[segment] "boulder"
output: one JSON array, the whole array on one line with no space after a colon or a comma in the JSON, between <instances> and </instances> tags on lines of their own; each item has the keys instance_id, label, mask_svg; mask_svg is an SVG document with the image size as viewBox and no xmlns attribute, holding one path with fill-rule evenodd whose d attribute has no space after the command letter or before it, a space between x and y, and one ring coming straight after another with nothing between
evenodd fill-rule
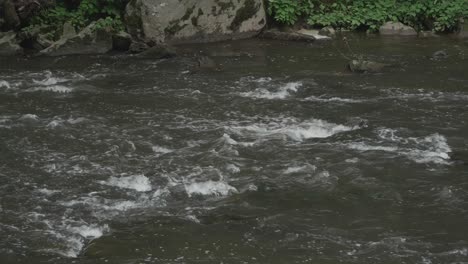
<instances>
[{"instance_id":1,"label":"boulder","mask_svg":"<svg viewBox=\"0 0 468 264\"><path fill-rule=\"evenodd\" d=\"M11 31L9 32L1 33L0 36L0 56L9 56L18 55L23 53L23 50L21 46L20 46L15 33Z\"/></svg>"},{"instance_id":2,"label":"boulder","mask_svg":"<svg viewBox=\"0 0 468 264\"><path fill-rule=\"evenodd\" d=\"M134 0L127 4L125 18L128 32L135 37L143 39L147 42L161 43L166 42L174 44L179 43L197 43L212 42L226 40L247 38L256 35L263 29L266 24L266 17L263 0L186 0L182 1L166 0Z\"/></svg>"},{"instance_id":3,"label":"boulder","mask_svg":"<svg viewBox=\"0 0 468 264\"><path fill-rule=\"evenodd\" d=\"M77 34L73 35L72 34L63 36L57 41L53 43L50 47L40 51L41 54L49 56L76 55L89 54L103 54L109 52L112 48L112 36L111 29L106 28L104 29L95 29L95 23L92 23L85 28Z\"/></svg>"},{"instance_id":4,"label":"boulder","mask_svg":"<svg viewBox=\"0 0 468 264\"><path fill-rule=\"evenodd\" d=\"M382 71L388 65L382 63L365 60L353 60L348 63L348 67L352 72L361 73L378 73Z\"/></svg>"},{"instance_id":5,"label":"boulder","mask_svg":"<svg viewBox=\"0 0 468 264\"><path fill-rule=\"evenodd\" d=\"M113 49L115 50L122 51L128 51L132 43L132 39L131 35L125 32L122 31L117 33L112 36L113 45Z\"/></svg>"},{"instance_id":6,"label":"boulder","mask_svg":"<svg viewBox=\"0 0 468 264\"><path fill-rule=\"evenodd\" d=\"M158 44L136 55L137 57L141 58L156 59L160 59L171 58L176 56L176 54L175 50L171 47L167 45L162 44Z\"/></svg>"},{"instance_id":7,"label":"boulder","mask_svg":"<svg viewBox=\"0 0 468 264\"><path fill-rule=\"evenodd\" d=\"M417 36L417 33L415 29L409 26L407 26L399 22L388 22L386 23L380 27L379 32L382 35L405 36Z\"/></svg>"},{"instance_id":8,"label":"boulder","mask_svg":"<svg viewBox=\"0 0 468 264\"><path fill-rule=\"evenodd\" d=\"M5 22L4 23L7 29L16 29L20 26L21 22L16 10L15 6L12 0L3 0L3 2L1 6L2 12L3 17Z\"/></svg>"}]
</instances>

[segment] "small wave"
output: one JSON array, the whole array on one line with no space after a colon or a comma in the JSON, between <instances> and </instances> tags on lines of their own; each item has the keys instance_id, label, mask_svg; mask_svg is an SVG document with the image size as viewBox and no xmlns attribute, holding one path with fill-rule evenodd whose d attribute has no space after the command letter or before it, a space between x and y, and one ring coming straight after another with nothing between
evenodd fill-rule
<instances>
[{"instance_id":1,"label":"small wave","mask_svg":"<svg viewBox=\"0 0 468 264\"><path fill-rule=\"evenodd\" d=\"M151 191L152 189L151 184L149 180L146 176L142 175L132 175L134 176L120 177L121 178L115 177L111 177L106 181L100 181L99 183L106 185L122 188L127 189L132 189L139 192L144 192Z\"/></svg>"},{"instance_id":2,"label":"small wave","mask_svg":"<svg viewBox=\"0 0 468 264\"><path fill-rule=\"evenodd\" d=\"M108 225L99 226L94 224L90 225L82 225L76 226L70 225L53 227L50 223L46 223L53 229L48 230L47 232L61 242L61 247L56 249L49 250L57 253L66 257L75 258L79 256L83 249L86 243L101 237L110 230Z\"/></svg>"},{"instance_id":3,"label":"small wave","mask_svg":"<svg viewBox=\"0 0 468 264\"><path fill-rule=\"evenodd\" d=\"M267 89L263 88L259 88L251 92L246 92L239 94L244 97L248 97L266 99L284 99L288 97L293 93L298 91L298 89L302 86L302 82L290 82L276 89L276 91L270 91Z\"/></svg>"},{"instance_id":4,"label":"small wave","mask_svg":"<svg viewBox=\"0 0 468 264\"><path fill-rule=\"evenodd\" d=\"M0 88L6 88L7 90L12 88L11 87L11 86L9 82L2 80L0 80Z\"/></svg>"},{"instance_id":5,"label":"small wave","mask_svg":"<svg viewBox=\"0 0 468 264\"><path fill-rule=\"evenodd\" d=\"M232 193L237 193L238 191L237 189L224 182L220 181L207 181L205 182L197 182L185 185L185 190L189 197L192 197L193 195L214 196L226 196Z\"/></svg>"},{"instance_id":6,"label":"small wave","mask_svg":"<svg viewBox=\"0 0 468 264\"><path fill-rule=\"evenodd\" d=\"M295 141L301 141L305 139L316 138L326 138L338 133L359 129L359 126L351 127L327 122L322 120L316 119L300 122L294 119L285 119L281 122L271 122L268 124L256 124L245 126L239 126L228 128L235 133L242 135L247 135L252 134L257 137L266 137L274 135L284 135Z\"/></svg>"},{"instance_id":7,"label":"small wave","mask_svg":"<svg viewBox=\"0 0 468 264\"><path fill-rule=\"evenodd\" d=\"M304 99L305 101L324 102L330 102L349 103L360 103L364 101L362 100L353 99L336 97L325 98L321 96L319 97L315 96L311 96Z\"/></svg>"},{"instance_id":8,"label":"small wave","mask_svg":"<svg viewBox=\"0 0 468 264\"><path fill-rule=\"evenodd\" d=\"M163 147L157 146L152 146L152 148L153 152L158 153L165 154L173 152L173 150Z\"/></svg>"},{"instance_id":9,"label":"small wave","mask_svg":"<svg viewBox=\"0 0 468 264\"><path fill-rule=\"evenodd\" d=\"M29 89L27 90L30 91L41 91L48 92L65 93L71 93L73 90L73 88L61 85L51 85L53 86L37 87Z\"/></svg>"},{"instance_id":10,"label":"small wave","mask_svg":"<svg viewBox=\"0 0 468 264\"><path fill-rule=\"evenodd\" d=\"M389 146L383 145L373 145L361 142L348 144L349 148L364 152L369 151L379 151L392 152L410 159L417 163L425 163L448 164L450 163L450 154L452 151L445 137L437 133L422 138L410 137L407 138L401 137L395 134L396 130L386 129L382 129L378 131L379 138L384 139L384 144L392 143L393 145Z\"/></svg>"}]
</instances>

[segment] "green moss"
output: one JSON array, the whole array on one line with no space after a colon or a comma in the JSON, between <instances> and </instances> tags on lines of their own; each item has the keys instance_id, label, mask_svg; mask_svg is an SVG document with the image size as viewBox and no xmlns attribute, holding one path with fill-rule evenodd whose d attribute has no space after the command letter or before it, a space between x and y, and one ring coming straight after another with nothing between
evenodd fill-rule
<instances>
[{"instance_id":1,"label":"green moss","mask_svg":"<svg viewBox=\"0 0 468 264\"><path fill-rule=\"evenodd\" d=\"M230 9L234 9L235 7L233 1L224 2L220 0L215 0L215 2L220 8L219 12L218 10L218 15L225 11L225 10Z\"/></svg>"},{"instance_id":2,"label":"green moss","mask_svg":"<svg viewBox=\"0 0 468 264\"><path fill-rule=\"evenodd\" d=\"M188 20L193 13L195 9L195 6L192 7L187 9L186 13L184 15L181 19L182 20Z\"/></svg>"},{"instance_id":3,"label":"green moss","mask_svg":"<svg viewBox=\"0 0 468 264\"><path fill-rule=\"evenodd\" d=\"M244 6L239 9L236 13L235 17L229 28L233 31L237 31L240 27L243 22L251 18L256 15L260 7L259 3L258 5L254 0L246 0Z\"/></svg>"}]
</instances>

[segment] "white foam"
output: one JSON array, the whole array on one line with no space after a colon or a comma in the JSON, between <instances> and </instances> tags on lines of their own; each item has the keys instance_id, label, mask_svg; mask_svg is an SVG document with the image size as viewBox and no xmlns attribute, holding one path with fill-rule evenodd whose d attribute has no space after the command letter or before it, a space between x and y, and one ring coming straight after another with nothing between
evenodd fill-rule
<instances>
[{"instance_id":1,"label":"white foam","mask_svg":"<svg viewBox=\"0 0 468 264\"><path fill-rule=\"evenodd\" d=\"M33 114L25 114L19 118L20 121L35 122L39 121L39 117L37 115Z\"/></svg>"},{"instance_id":2,"label":"white foam","mask_svg":"<svg viewBox=\"0 0 468 264\"><path fill-rule=\"evenodd\" d=\"M317 167L313 165L307 164L308 165L300 166L289 167L283 172L286 174L291 174L303 172L312 172L316 171Z\"/></svg>"},{"instance_id":3,"label":"white foam","mask_svg":"<svg viewBox=\"0 0 468 264\"><path fill-rule=\"evenodd\" d=\"M331 102L350 103L359 103L363 102L363 100L359 100L346 98L334 97L327 98L312 96L308 97L303 100L309 101L320 102Z\"/></svg>"},{"instance_id":4,"label":"white foam","mask_svg":"<svg viewBox=\"0 0 468 264\"><path fill-rule=\"evenodd\" d=\"M232 193L238 193L237 189L224 182L220 181L207 181L205 182L197 182L185 185L185 189L189 197L190 197L197 194L199 195L210 196L226 196Z\"/></svg>"},{"instance_id":5,"label":"white foam","mask_svg":"<svg viewBox=\"0 0 468 264\"><path fill-rule=\"evenodd\" d=\"M56 193L57 193L61 192L57 190L50 190L46 188L40 188L42 189L37 189L38 192L47 196L50 196Z\"/></svg>"},{"instance_id":6,"label":"white foam","mask_svg":"<svg viewBox=\"0 0 468 264\"><path fill-rule=\"evenodd\" d=\"M288 97L293 93L298 91L298 89L302 86L302 82L290 82L278 88L277 91L272 92L264 88L259 88L251 92L249 92L241 93L240 95L244 97L254 98L271 99L284 99Z\"/></svg>"},{"instance_id":7,"label":"white foam","mask_svg":"<svg viewBox=\"0 0 468 264\"><path fill-rule=\"evenodd\" d=\"M451 149L447 142L447 139L443 136L437 133L421 138L410 137L404 138L396 135L396 130L386 129L381 129L378 133L379 137L393 144L393 146L371 145L361 142L348 144L349 148L365 152L366 151L379 151L392 152L410 159L417 163L425 163L448 164L450 163L450 155Z\"/></svg>"},{"instance_id":8,"label":"white foam","mask_svg":"<svg viewBox=\"0 0 468 264\"><path fill-rule=\"evenodd\" d=\"M173 152L173 150L163 147L157 146L153 146L152 148L153 152L157 153L161 153L164 154Z\"/></svg>"},{"instance_id":9,"label":"white foam","mask_svg":"<svg viewBox=\"0 0 468 264\"><path fill-rule=\"evenodd\" d=\"M36 87L28 90L31 91L43 91L48 92L65 93L70 93L74 90L71 88L66 86L60 85L51 85L53 86Z\"/></svg>"},{"instance_id":10,"label":"white foam","mask_svg":"<svg viewBox=\"0 0 468 264\"><path fill-rule=\"evenodd\" d=\"M132 189L139 192L144 192L151 191L152 189L151 184L149 180L146 176L142 175L132 175L134 176L118 177L111 177L106 181L100 181L101 184L127 189Z\"/></svg>"},{"instance_id":11,"label":"white foam","mask_svg":"<svg viewBox=\"0 0 468 264\"><path fill-rule=\"evenodd\" d=\"M2 80L0 80L0 88L12 89L11 88L10 83L6 81Z\"/></svg>"},{"instance_id":12,"label":"white foam","mask_svg":"<svg viewBox=\"0 0 468 264\"><path fill-rule=\"evenodd\" d=\"M109 231L109 229L108 225L105 225L101 227L96 225L89 225L91 226L81 225L83 226L75 227L71 227L69 226L68 230L76 234L78 234L87 239L96 239L101 237L104 233Z\"/></svg>"},{"instance_id":13,"label":"white foam","mask_svg":"<svg viewBox=\"0 0 468 264\"><path fill-rule=\"evenodd\" d=\"M284 119L281 123L275 122L271 122L268 124L257 124L245 126L240 126L229 128L234 132L240 134L253 134L259 137L265 137L273 135L285 135L294 140L299 141L312 138L326 138L338 133L350 131L358 129L360 127L351 127L327 122L322 120L316 119L300 122L294 119Z\"/></svg>"},{"instance_id":14,"label":"white foam","mask_svg":"<svg viewBox=\"0 0 468 264\"><path fill-rule=\"evenodd\" d=\"M226 166L226 170L230 172L236 174L234 173L238 173L240 172L240 168L237 166L233 164L229 164Z\"/></svg>"}]
</instances>

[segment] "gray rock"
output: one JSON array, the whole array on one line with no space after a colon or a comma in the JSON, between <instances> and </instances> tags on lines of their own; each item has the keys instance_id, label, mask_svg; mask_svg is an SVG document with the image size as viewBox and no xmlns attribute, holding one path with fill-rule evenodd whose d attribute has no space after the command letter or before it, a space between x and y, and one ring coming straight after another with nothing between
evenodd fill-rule
<instances>
[{"instance_id":1,"label":"gray rock","mask_svg":"<svg viewBox=\"0 0 468 264\"><path fill-rule=\"evenodd\" d=\"M386 23L380 27L379 32L382 35L405 36L417 36L417 33L415 29L409 26L407 26L399 22L388 22Z\"/></svg>"},{"instance_id":2,"label":"gray rock","mask_svg":"<svg viewBox=\"0 0 468 264\"><path fill-rule=\"evenodd\" d=\"M0 56L10 56L19 55L23 53L23 50L18 41L16 37L16 33L9 31L11 32L7 32L0 34Z\"/></svg>"},{"instance_id":3,"label":"gray rock","mask_svg":"<svg viewBox=\"0 0 468 264\"><path fill-rule=\"evenodd\" d=\"M239 0L235 1L225 0L188 0L180 1L158 0L134 0L127 4L125 18L128 32L134 36L143 39L148 42L161 43L165 42L172 43L195 43L212 42L225 40L247 38L256 35L263 29L266 24L266 18L263 1L261 0Z\"/></svg>"},{"instance_id":4,"label":"gray rock","mask_svg":"<svg viewBox=\"0 0 468 264\"><path fill-rule=\"evenodd\" d=\"M436 38L440 36L431 31L422 31L418 33L418 37L423 38Z\"/></svg>"},{"instance_id":5,"label":"gray rock","mask_svg":"<svg viewBox=\"0 0 468 264\"><path fill-rule=\"evenodd\" d=\"M112 48L112 35L110 29L95 29L95 23L92 23L85 28L77 34L72 36L62 36L59 40L55 42L49 47L45 49L40 51L41 54L49 56L74 55L91 54L103 54L109 52Z\"/></svg>"},{"instance_id":6,"label":"gray rock","mask_svg":"<svg viewBox=\"0 0 468 264\"><path fill-rule=\"evenodd\" d=\"M175 50L171 47L166 45L156 45L136 55L136 56L141 58L156 59L162 59L175 57L177 55Z\"/></svg>"},{"instance_id":7,"label":"gray rock","mask_svg":"<svg viewBox=\"0 0 468 264\"><path fill-rule=\"evenodd\" d=\"M336 32L334 28L330 26L326 26L328 27L325 27L321 29L320 29L318 33L321 35L330 37L334 37L336 34Z\"/></svg>"},{"instance_id":8,"label":"gray rock","mask_svg":"<svg viewBox=\"0 0 468 264\"><path fill-rule=\"evenodd\" d=\"M112 36L113 44L113 48L114 50L123 51L128 51L132 43L132 39L131 35L125 32L122 31L115 34Z\"/></svg>"},{"instance_id":9,"label":"gray rock","mask_svg":"<svg viewBox=\"0 0 468 264\"><path fill-rule=\"evenodd\" d=\"M348 67L352 72L359 73L377 73L382 72L383 69L389 65L377 62L376 62L364 60L353 60L348 63Z\"/></svg>"},{"instance_id":10,"label":"gray rock","mask_svg":"<svg viewBox=\"0 0 468 264\"><path fill-rule=\"evenodd\" d=\"M77 33L75 28L72 24L71 22L65 22L63 26L62 33L62 38L69 38L74 37Z\"/></svg>"}]
</instances>

